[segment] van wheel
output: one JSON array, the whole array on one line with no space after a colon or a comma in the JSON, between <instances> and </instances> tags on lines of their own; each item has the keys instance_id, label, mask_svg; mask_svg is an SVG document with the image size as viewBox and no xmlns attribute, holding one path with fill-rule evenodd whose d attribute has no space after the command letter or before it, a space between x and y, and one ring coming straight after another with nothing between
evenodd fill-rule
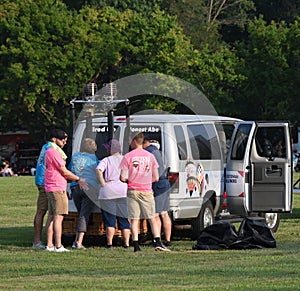
<instances>
[{"instance_id":1,"label":"van wheel","mask_svg":"<svg viewBox=\"0 0 300 291\"><path fill-rule=\"evenodd\" d=\"M201 209L197 218L193 220L192 224L191 235L191 239L196 241L201 231L206 227L210 225L214 224L215 220L212 203L211 202L209 199L207 202L202 205Z\"/></svg>"},{"instance_id":2,"label":"van wheel","mask_svg":"<svg viewBox=\"0 0 300 291\"><path fill-rule=\"evenodd\" d=\"M262 213L260 216L264 217L268 226L272 231L274 234L277 231L280 223L280 214L278 213Z\"/></svg>"}]
</instances>

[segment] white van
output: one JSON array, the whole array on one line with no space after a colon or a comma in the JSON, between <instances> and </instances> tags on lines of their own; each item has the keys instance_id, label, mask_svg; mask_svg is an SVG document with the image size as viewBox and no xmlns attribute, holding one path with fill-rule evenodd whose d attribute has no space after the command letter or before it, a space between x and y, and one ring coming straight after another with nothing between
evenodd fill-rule
<instances>
[{"instance_id":1,"label":"white van","mask_svg":"<svg viewBox=\"0 0 300 291\"><path fill-rule=\"evenodd\" d=\"M243 121L229 117L198 115L181 115L164 114L160 115L131 115L129 119L124 116L113 116L113 125L108 126L107 117L96 117L78 122L73 139L73 153L80 151L82 140L86 137L94 138L98 146L97 156L100 160L107 155L106 149L102 146L108 140L113 127L113 137L119 140L124 154L129 151L129 135L138 132L144 132L159 143L171 185L170 202L170 214L175 229L191 226L191 238L195 239L203 228L214 223L216 219L239 219L246 216L254 216L265 217L269 226L273 231L277 230L279 223L279 213L291 212L292 206L292 152L289 123L285 122L265 122ZM66 224L76 214L76 209L72 200L69 200L69 214L65 220ZM73 227L64 227L63 233L76 234L76 222ZM276 146L280 142L282 147L280 153L275 150Z\"/></svg>"}]
</instances>

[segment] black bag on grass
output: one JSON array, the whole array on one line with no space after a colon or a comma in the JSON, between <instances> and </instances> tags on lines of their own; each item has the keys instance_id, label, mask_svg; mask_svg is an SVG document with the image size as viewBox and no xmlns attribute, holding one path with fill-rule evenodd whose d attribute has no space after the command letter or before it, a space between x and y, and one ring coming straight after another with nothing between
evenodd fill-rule
<instances>
[{"instance_id":1,"label":"black bag on grass","mask_svg":"<svg viewBox=\"0 0 300 291\"><path fill-rule=\"evenodd\" d=\"M231 244L230 247L232 249L242 249L263 248L276 248L276 241L274 236L271 230L264 221L255 219L248 218L244 218L239 228L238 233L238 237L237 241Z\"/></svg>"},{"instance_id":2,"label":"black bag on grass","mask_svg":"<svg viewBox=\"0 0 300 291\"><path fill-rule=\"evenodd\" d=\"M244 218L240 225L239 229L237 233L234 226L229 222L224 221L218 222L207 227L200 232L196 245L193 246L192 249L197 250L209 250L232 249L243 249L266 248L276 248L276 241L272 232L265 222L261 220L248 218Z\"/></svg>"},{"instance_id":3,"label":"black bag on grass","mask_svg":"<svg viewBox=\"0 0 300 291\"><path fill-rule=\"evenodd\" d=\"M225 221L221 221L211 225L207 227L201 231L197 240L197 244L193 246L193 250L214 250L225 249L229 247L232 243L236 241L238 237L234 226L230 223Z\"/></svg>"}]
</instances>

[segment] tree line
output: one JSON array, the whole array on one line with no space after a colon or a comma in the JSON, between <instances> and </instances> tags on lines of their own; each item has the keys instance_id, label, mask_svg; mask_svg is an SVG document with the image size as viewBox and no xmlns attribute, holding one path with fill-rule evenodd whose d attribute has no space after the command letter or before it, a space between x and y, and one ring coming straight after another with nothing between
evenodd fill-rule
<instances>
[{"instance_id":1,"label":"tree line","mask_svg":"<svg viewBox=\"0 0 300 291\"><path fill-rule=\"evenodd\" d=\"M130 75L145 73L160 73L174 76L192 84L201 90L211 102L219 114L247 119L264 120L290 120L296 129L299 124L298 111L300 99L298 97L299 85L300 35L299 20L300 0L287 1L239 0L155 0L151 1L141 0L92 0L88 1L54 0L18 0L14 1L0 0L0 61L0 131L23 129L39 134L52 125L67 128L70 119L69 106L71 99L81 98L85 84L93 82L99 86ZM175 112L180 112L182 108L177 104L172 106L162 98L148 96L142 104L143 108L166 108Z\"/></svg>"}]
</instances>

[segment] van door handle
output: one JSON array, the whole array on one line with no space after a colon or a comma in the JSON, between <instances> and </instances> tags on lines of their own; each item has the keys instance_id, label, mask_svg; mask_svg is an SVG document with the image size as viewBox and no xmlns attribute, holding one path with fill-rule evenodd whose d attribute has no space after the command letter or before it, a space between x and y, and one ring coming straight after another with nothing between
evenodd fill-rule
<instances>
[{"instance_id":1,"label":"van door handle","mask_svg":"<svg viewBox=\"0 0 300 291\"><path fill-rule=\"evenodd\" d=\"M266 169L267 174L271 174L280 172L283 170L277 167L279 166L275 165L273 165L267 168Z\"/></svg>"}]
</instances>

